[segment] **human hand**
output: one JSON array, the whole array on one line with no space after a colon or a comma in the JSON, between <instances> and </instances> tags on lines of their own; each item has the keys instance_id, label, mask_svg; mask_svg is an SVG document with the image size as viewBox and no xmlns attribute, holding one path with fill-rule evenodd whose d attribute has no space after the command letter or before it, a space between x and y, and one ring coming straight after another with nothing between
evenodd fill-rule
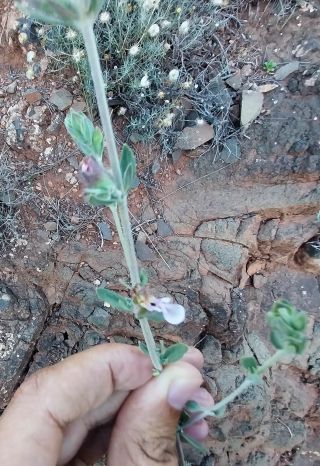
<instances>
[{"instance_id":1,"label":"human hand","mask_svg":"<svg viewBox=\"0 0 320 466\"><path fill-rule=\"evenodd\" d=\"M175 445L176 429L181 410L188 400L193 399L204 405L210 405L214 403L207 391L201 388L202 378L199 371L203 362L201 352L191 348L182 361L167 367L160 376L153 378L150 359L133 346L114 344L104 344L75 355L51 367L38 371L22 384L0 420L0 466L47 466L66 465L83 466L91 464L107 452L108 466L149 466L159 464L174 466L178 464ZM209 428L203 420L191 427L188 434L200 440L206 437Z\"/></svg>"}]
</instances>

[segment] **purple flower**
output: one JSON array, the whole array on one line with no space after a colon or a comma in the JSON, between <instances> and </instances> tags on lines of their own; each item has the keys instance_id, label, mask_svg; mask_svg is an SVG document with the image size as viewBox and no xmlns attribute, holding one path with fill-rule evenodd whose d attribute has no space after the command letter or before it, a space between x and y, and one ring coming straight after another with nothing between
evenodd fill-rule
<instances>
[{"instance_id":1,"label":"purple flower","mask_svg":"<svg viewBox=\"0 0 320 466\"><path fill-rule=\"evenodd\" d=\"M186 314L185 308L181 305L172 303L172 298L168 297L162 298L151 298L148 305L146 307L148 311L153 312L157 312L162 313L165 320L170 324L177 325L183 322L185 318L185 312Z\"/></svg>"},{"instance_id":2,"label":"purple flower","mask_svg":"<svg viewBox=\"0 0 320 466\"><path fill-rule=\"evenodd\" d=\"M82 162L81 167L81 173L85 182L89 185L92 185L96 183L102 179L104 172L104 167L93 157L85 157Z\"/></svg>"}]
</instances>

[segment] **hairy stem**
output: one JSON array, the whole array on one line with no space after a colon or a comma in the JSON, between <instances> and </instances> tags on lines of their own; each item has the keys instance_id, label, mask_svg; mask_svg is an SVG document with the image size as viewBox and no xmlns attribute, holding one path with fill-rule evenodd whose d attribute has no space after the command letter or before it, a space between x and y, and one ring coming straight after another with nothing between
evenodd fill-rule
<instances>
[{"instance_id":1,"label":"hairy stem","mask_svg":"<svg viewBox=\"0 0 320 466\"><path fill-rule=\"evenodd\" d=\"M230 403L237 397L241 394L248 389L248 387L257 382L254 378L246 377L239 387L236 389L226 397L212 407L210 408L204 408L203 411L198 414L189 420L183 427L184 428L188 427L201 420L208 416L215 416L218 411L226 407ZM278 350L260 366L258 367L257 371L257 375L261 375L265 372L281 359L284 355L289 354L284 350Z\"/></svg>"},{"instance_id":2,"label":"hairy stem","mask_svg":"<svg viewBox=\"0 0 320 466\"><path fill-rule=\"evenodd\" d=\"M107 101L104 80L99 57L96 41L92 24L88 22L81 25L80 30L83 36L86 48L96 95L99 112L108 152L110 164L116 183L119 189L124 192L122 177L117 148ZM119 204L118 208L111 209L113 214L130 275L131 283L133 287L140 284L139 269L135 251L126 196L123 201ZM156 349L156 345L147 319L140 319L140 324L152 363L157 371L162 371L162 366Z\"/></svg>"}]
</instances>

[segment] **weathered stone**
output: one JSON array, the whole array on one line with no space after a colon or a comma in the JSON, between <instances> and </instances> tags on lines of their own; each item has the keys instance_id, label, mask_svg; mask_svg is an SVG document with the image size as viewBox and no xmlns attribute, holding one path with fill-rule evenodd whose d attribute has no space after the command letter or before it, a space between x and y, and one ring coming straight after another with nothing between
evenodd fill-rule
<instances>
[{"instance_id":1,"label":"weathered stone","mask_svg":"<svg viewBox=\"0 0 320 466\"><path fill-rule=\"evenodd\" d=\"M214 137L214 133L213 126L206 123L205 123L191 127L186 127L179 136L175 146L175 150L179 149L184 150L193 150L209 141Z\"/></svg>"},{"instance_id":2,"label":"weathered stone","mask_svg":"<svg viewBox=\"0 0 320 466\"><path fill-rule=\"evenodd\" d=\"M112 232L112 231L108 223L104 222L99 222L98 225L100 232L104 240L106 240L110 241L113 239Z\"/></svg>"},{"instance_id":3,"label":"weathered stone","mask_svg":"<svg viewBox=\"0 0 320 466\"><path fill-rule=\"evenodd\" d=\"M237 91L240 90L240 89L242 85L242 76L240 72L241 71L238 71L232 76L225 81L231 88Z\"/></svg>"},{"instance_id":4,"label":"weathered stone","mask_svg":"<svg viewBox=\"0 0 320 466\"><path fill-rule=\"evenodd\" d=\"M96 308L92 314L88 317L88 322L93 325L98 327L107 328L108 324L110 320L110 316L108 312L104 309L102 308Z\"/></svg>"},{"instance_id":5,"label":"weathered stone","mask_svg":"<svg viewBox=\"0 0 320 466\"><path fill-rule=\"evenodd\" d=\"M44 228L48 231L52 232L57 230L57 223L55 222L49 221L51 222L47 222L44 224Z\"/></svg>"},{"instance_id":6,"label":"weathered stone","mask_svg":"<svg viewBox=\"0 0 320 466\"><path fill-rule=\"evenodd\" d=\"M227 240L231 241L235 241L240 224L240 219L234 218L226 218L222 219L219 219L212 221L202 223L196 231L195 234L196 237L218 239Z\"/></svg>"},{"instance_id":7,"label":"weathered stone","mask_svg":"<svg viewBox=\"0 0 320 466\"><path fill-rule=\"evenodd\" d=\"M62 88L57 90L53 91L49 99L49 102L54 105L61 111L63 111L67 109L72 105L73 97L71 93L66 89Z\"/></svg>"},{"instance_id":8,"label":"weathered stone","mask_svg":"<svg viewBox=\"0 0 320 466\"><path fill-rule=\"evenodd\" d=\"M26 285L18 284L7 286L0 282L1 311L0 330L0 369L1 373L0 384L0 410L5 407L25 370L34 349L34 343L39 337L42 330L48 314L49 308L43 298L30 284Z\"/></svg>"},{"instance_id":9,"label":"weathered stone","mask_svg":"<svg viewBox=\"0 0 320 466\"><path fill-rule=\"evenodd\" d=\"M236 243L232 243L222 240L206 239L202 241L201 250L208 265L209 270L223 279L237 286L239 284L243 271L248 259L248 250L241 245Z\"/></svg>"},{"instance_id":10,"label":"weathered stone","mask_svg":"<svg viewBox=\"0 0 320 466\"><path fill-rule=\"evenodd\" d=\"M251 123L260 115L263 105L264 98L262 92L258 91L247 90L242 92L241 118L241 126L247 126Z\"/></svg>"},{"instance_id":11,"label":"weathered stone","mask_svg":"<svg viewBox=\"0 0 320 466\"><path fill-rule=\"evenodd\" d=\"M137 241L135 245L136 253L139 260L143 262L147 262L154 261L156 258L155 252L144 242L140 241Z\"/></svg>"},{"instance_id":12,"label":"weathered stone","mask_svg":"<svg viewBox=\"0 0 320 466\"><path fill-rule=\"evenodd\" d=\"M30 106L41 101L42 97L41 93L37 91L33 90L28 90L24 95L24 97Z\"/></svg>"},{"instance_id":13,"label":"weathered stone","mask_svg":"<svg viewBox=\"0 0 320 466\"><path fill-rule=\"evenodd\" d=\"M157 230L158 236L163 237L171 236L173 235L173 231L170 225L163 219L158 219L157 222Z\"/></svg>"},{"instance_id":14,"label":"weathered stone","mask_svg":"<svg viewBox=\"0 0 320 466\"><path fill-rule=\"evenodd\" d=\"M87 106L85 100L81 98L77 98L79 99L74 100L71 107L72 110L78 112L85 112Z\"/></svg>"},{"instance_id":15,"label":"weathered stone","mask_svg":"<svg viewBox=\"0 0 320 466\"><path fill-rule=\"evenodd\" d=\"M283 80L287 78L290 74L299 70L300 62L296 61L294 61L284 65L277 69L274 75L274 79L277 80Z\"/></svg>"},{"instance_id":16,"label":"weathered stone","mask_svg":"<svg viewBox=\"0 0 320 466\"><path fill-rule=\"evenodd\" d=\"M225 141L224 147L220 154L220 158L227 163L233 163L240 159L241 154L241 150L239 142L237 138L235 137L231 137Z\"/></svg>"},{"instance_id":17,"label":"weathered stone","mask_svg":"<svg viewBox=\"0 0 320 466\"><path fill-rule=\"evenodd\" d=\"M17 81L13 81L12 83L8 85L6 89L9 94L14 94L16 92L17 86Z\"/></svg>"},{"instance_id":18,"label":"weathered stone","mask_svg":"<svg viewBox=\"0 0 320 466\"><path fill-rule=\"evenodd\" d=\"M201 350L204 357L205 364L205 368L206 368L219 365L222 361L221 343L214 337L210 335L207 335L204 340Z\"/></svg>"},{"instance_id":19,"label":"weathered stone","mask_svg":"<svg viewBox=\"0 0 320 466\"><path fill-rule=\"evenodd\" d=\"M183 152L182 151L181 149L177 149L172 152L172 158L173 164L179 163L177 162L179 161L181 157Z\"/></svg>"}]
</instances>

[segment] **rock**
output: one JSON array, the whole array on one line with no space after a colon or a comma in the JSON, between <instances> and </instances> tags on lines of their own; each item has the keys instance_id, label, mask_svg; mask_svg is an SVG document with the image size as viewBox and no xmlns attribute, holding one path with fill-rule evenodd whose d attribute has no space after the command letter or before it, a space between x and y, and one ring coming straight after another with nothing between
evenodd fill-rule
<instances>
[{"instance_id":1,"label":"rock","mask_svg":"<svg viewBox=\"0 0 320 466\"><path fill-rule=\"evenodd\" d=\"M135 245L136 253L139 260L143 262L148 262L156 260L156 256L154 252L148 245L143 242L139 241L137 241Z\"/></svg>"},{"instance_id":2,"label":"rock","mask_svg":"<svg viewBox=\"0 0 320 466\"><path fill-rule=\"evenodd\" d=\"M268 84L261 85L257 87L257 91L258 90L263 93L267 93L279 87L278 84L272 83L266 83Z\"/></svg>"},{"instance_id":3,"label":"rock","mask_svg":"<svg viewBox=\"0 0 320 466\"><path fill-rule=\"evenodd\" d=\"M247 90L242 92L241 118L241 126L247 126L251 124L260 114L263 106L263 101L264 99L263 94L259 91L255 91Z\"/></svg>"},{"instance_id":4,"label":"rock","mask_svg":"<svg viewBox=\"0 0 320 466\"><path fill-rule=\"evenodd\" d=\"M177 141L175 145L175 150L179 149L184 150L193 150L209 141L214 137L214 133L213 126L205 122L203 124L190 127L186 127L179 136Z\"/></svg>"},{"instance_id":5,"label":"rock","mask_svg":"<svg viewBox=\"0 0 320 466\"><path fill-rule=\"evenodd\" d=\"M181 149L177 149L172 152L172 158L174 166L178 161L179 161L181 157L183 152L182 151Z\"/></svg>"},{"instance_id":6,"label":"rock","mask_svg":"<svg viewBox=\"0 0 320 466\"><path fill-rule=\"evenodd\" d=\"M93 325L98 327L107 328L110 317L109 312L102 308L96 308L92 314L88 317L88 322Z\"/></svg>"},{"instance_id":7,"label":"rock","mask_svg":"<svg viewBox=\"0 0 320 466\"><path fill-rule=\"evenodd\" d=\"M24 95L24 97L30 106L41 101L42 97L41 93L37 91L33 90L28 90Z\"/></svg>"},{"instance_id":8,"label":"rock","mask_svg":"<svg viewBox=\"0 0 320 466\"><path fill-rule=\"evenodd\" d=\"M252 73L252 66L251 64L247 64L243 66L240 71L242 77L249 77Z\"/></svg>"},{"instance_id":9,"label":"rock","mask_svg":"<svg viewBox=\"0 0 320 466\"><path fill-rule=\"evenodd\" d=\"M63 120L63 118L59 114L53 116L50 124L47 129L48 132L51 133L56 133L60 128L62 124Z\"/></svg>"},{"instance_id":10,"label":"rock","mask_svg":"<svg viewBox=\"0 0 320 466\"><path fill-rule=\"evenodd\" d=\"M155 220L155 214L153 209L149 203L143 210L141 217L141 222L143 223L147 223Z\"/></svg>"},{"instance_id":11,"label":"rock","mask_svg":"<svg viewBox=\"0 0 320 466\"><path fill-rule=\"evenodd\" d=\"M100 222L102 223L98 223L98 226L101 234L104 240L106 240L111 241L113 238L112 231L108 223L104 222Z\"/></svg>"},{"instance_id":12,"label":"rock","mask_svg":"<svg viewBox=\"0 0 320 466\"><path fill-rule=\"evenodd\" d=\"M239 285L240 281L249 256L248 250L241 245L236 243L232 243L221 240L209 239L204 239L201 244L201 250L204 256L204 258L209 270L223 279L229 282L235 286Z\"/></svg>"},{"instance_id":13,"label":"rock","mask_svg":"<svg viewBox=\"0 0 320 466\"><path fill-rule=\"evenodd\" d=\"M224 219L219 219L207 222L202 223L198 228L195 233L195 237L218 239L227 240L231 241L235 241L236 236L238 230L240 226L240 220L236 218L228 218Z\"/></svg>"},{"instance_id":14,"label":"rock","mask_svg":"<svg viewBox=\"0 0 320 466\"><path fill-rule=\"evenodd\" d=\"M12 83L8 85L6 89L9 94L14 94L16 92L17 86L17 81L13 81Z\"/></svg>"},{"instance_id":15,"label":"rock","mask_svg":"<svg viewBox=\"0 0 320 466\"><path fill-rule=\"evenodd\" d=\"M55 232L57 229L57 222L49 221L50 222L46 222L44 225L45 230L52 232Z\"/></svg>"},{"instance_id":16,"label":"rock","mask_svg":"<svg viewBox=\"0 0 320 466\"><path fill-rule=\"evenodd\" d=\"M85 112L87 106L85 100L81 98L78 98L74 100L71 107L72 110L78 112Z\"/></svg>"},{"instance_id":17,"label":"rock","mask_svg":"<svg viewBox=\"0 0 320 466\"><path fill-rule=\"evenodd\" d=\"M240 159L241 153L240 145L238 139L235 137L231 137L225 141L224 147L220 154L220 158L227 163L233 163Z\"/></svg>"},{"instance_id":18,"label":"rock","mask_svg":"<svg viewBox=\"0 0 320 466\"><path fill-rule=\"evenodd\" d=\"M154 161L152 165L151 171L153 175L156 175L159 171L161 167L159 160L158 159Z\"/></svg>"},{"instance_id":19,"label":"rock","mask_svg":"<svg viewBox=\"0 0 320 466\"><path fill-rule=\"evenodd\" d=\"M73 97L71 93L66 89L62 88L57 90L53 91L49 99L49 102L54 105L61 111L63 111L67 109L71 106L73 101Z\"/></svg>"},{"instance_id":20,"label":"rock","mask_svg":"<svg viewBox=\"0 0 320 466\"><path fill-rule=\"evenodd\" d=\"M301 64L297 61L294 61L284 65L277 69L274 75L274 79L280 81L286 79L290 74L299 70L299 65Z\"/></svg>"},{"instance_id":21,"label":"rock","mask_svg":"<svg viewBox=\"0 0 320 466\"><path fill-rule=\"evenodd\" d=\"M158 219L157 222L157 230L158 236L164 237L171 236L173 235L173 231L170 225L162 219Z\"/></svg>"},{"instance_id":22,"label":"rock","mask_svg":"<svg viewBox=\"0 0 320 466\"><path fill-rule=\"evenodd\" d=\"M279 219L271 219L261 224L258 234L258 241L273 241L275 237L280 221Z\"/></svg>"},{"instance_id":23,"label":"rock","mask_svg":"<svg viewBox=\"0 0 320 466\"><path fill-rule=\"evenodd\" d=\"M237 71L236 73L225 81L231 88L237 91L240 90L240 89L242 85L242 77L240 71Z\"/></svg>"},{"instance_id":24,"label":"rock","mask_svg":"<svg viewBox=\"0 0 320 466\"><path fill-rule=\"evenodd\" d=\"M210 335L206 335L201 350L202 353L204 358L205 363L204 361L205 368L206 368L219 365L222 361L222 357L221 344L219 340L214 337Z\"/></svg>"}]
</instances>

